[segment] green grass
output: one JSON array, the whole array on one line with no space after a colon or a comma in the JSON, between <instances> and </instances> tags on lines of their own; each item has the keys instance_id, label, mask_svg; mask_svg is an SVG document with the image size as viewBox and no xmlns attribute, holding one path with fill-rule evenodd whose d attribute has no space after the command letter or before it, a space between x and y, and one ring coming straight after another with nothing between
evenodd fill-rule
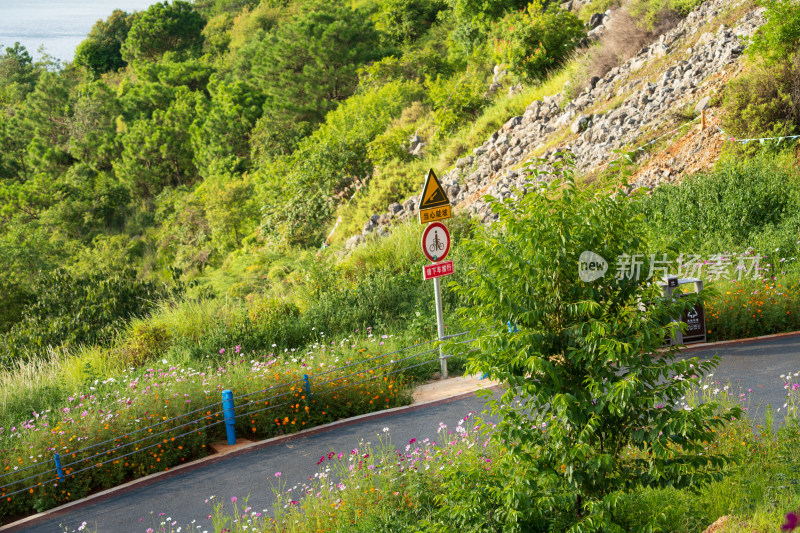
<instances>
[{"instance_id":1,"label":"green grass","mask_svg":"<svg viewBox=\"0 0 800 533\"><path fill-rule=\"evenodd\" d=\"M372 214L384 214L389 204L395 201L405 201L409 196L418 194L428 169L433 168L439 177L452 167L457 159L470 153L472 148L479 146L494 132L512 117L522 114L527 106L534 101L556 94L562 90L575 64L570 63L553 73L541 84L526 87L519 93L509 97L504 89L475 119L441 140L432 140L423 157L406 162L395 160L378 167L367 187L358 193L349 204L344 205L339 211L342 221L334 237L334 242L343 242L353 234L360 234L364 224ZM422 137L433 122L433 118L431 113L419 122Z\"/></svg>"}]
</instances>

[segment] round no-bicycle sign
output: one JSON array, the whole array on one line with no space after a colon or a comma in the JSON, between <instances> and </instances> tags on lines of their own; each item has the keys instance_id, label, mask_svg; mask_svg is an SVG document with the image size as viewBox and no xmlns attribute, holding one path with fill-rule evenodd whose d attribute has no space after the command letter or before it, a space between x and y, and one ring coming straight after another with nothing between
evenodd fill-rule
<instances>
[{"instance_id":1,"label":"round no-bicycle sign","mask_svg":"<svg viewBox=\"0 0 800 533\"><path fill-rule=\"evenodd\" d=\"M434 222L427 226L423 233L422 240L422 250L427 259L434 262L443 260L449 252L450 246L450 236L446 227L442 223Z\"/></svg>"}]
</instances>

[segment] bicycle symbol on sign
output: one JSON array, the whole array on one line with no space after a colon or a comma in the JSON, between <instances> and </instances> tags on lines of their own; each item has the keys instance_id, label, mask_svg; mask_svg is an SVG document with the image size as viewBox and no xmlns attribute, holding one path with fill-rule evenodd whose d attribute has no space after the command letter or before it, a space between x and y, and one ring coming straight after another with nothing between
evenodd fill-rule
<instances>
[{"instance_id":1,"label":"bicycle symbol on sign","mask_svg":"<svg viewBox=\"0 0 800 533\"><path fill-rule=\"evenodd\" d=\"M444 250L446 246L439 238L439 232L435 230L433 242L430 244L429 249L432 253L439 251Z\"/></svg>"}]
</instances>

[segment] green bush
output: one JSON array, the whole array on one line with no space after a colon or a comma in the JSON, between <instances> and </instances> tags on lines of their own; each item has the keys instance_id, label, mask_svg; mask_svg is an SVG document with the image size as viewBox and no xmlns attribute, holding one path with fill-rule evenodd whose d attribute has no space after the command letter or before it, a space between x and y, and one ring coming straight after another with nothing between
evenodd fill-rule
<instances>
[{"instance_id":1,"label":"green bush","mask_svg":"<svg viewBox=\"0 0 800 533\"><path fill-rule=\"evenodd\" d=\"M497 429L510 463L521 465L509 482L520 489L498 501L496 515L512 530L531 530L560 513L575 526L571 531L593 532L624 531L614 509L628 491L651 487L697 488L718 477L727 459L706 446L727 421L742 414L739 407L720 413L713 402L693 406L691 410L673 408L699 382L697 377L713 369L714 362L677 358L677 349L660 350L672 327L668 319L694 304L695 296L673 300L660 298L660 289L637 278L608 276L592 281L579 276L580 257L588 250L607 258L646 247L645 220L627 195L576 185L570 166L558 168L550 183L534 188L518 201L490 202L499 219L492 227L478 229L476 237L466 244L474 262L486 270L473 272L459 289L470 304L460 311L462 319L480 339L468 347L476 351L468 369L508 384L502 399L489 402L500 416ZM481 509L463 510L467 519L480 520ZM513 333L500 325L508 319L519 328Z\"/></svg>"},{"instance_id":2,"label":"green bush","mask_svg":"<svg viewBox=\"0 0 800 533\"><path fill-rule=\"evenodd\" d=\"M654 236L658 252L663 252L677 241L683 253L704 252L718 254L735 251L744 251L745 247L758 245L757 252L768 253L779 247L785 254L795 250L800 220L800 181L788 158L792 156L791 152L778 157L773 153L765 152L752 159L729 159L722 161L716 170L685 180L679 185L665 185L656 189L652 196L642 201L641 208L648 221L648 225Z\"/></svg>"},{"instance_id":3,"label":"green bush","mask_svg":"<svg viewBox=\"0 0 800 533\"><path fill-rule=\"evenodd\" d=\"M1 338L0 362L7 365L30 350L44 351L47 346L58 346L62 344L106 343L113 339L116 330L132 317L143 314L169 293L154 282L138 280L133 269L125 269L119 272L105 273L97 272L79 276L73 275L63 269L58 269L42 280L32 289L37 299L24 310L22 320L15 324L8 333Z\"/></svg>"},{"instance_id":4,"label":"green bush","mask_svg":"<svg viewBox=\"0 0 800 533\"><path fill-rule=\"evenodd\" d=\"M155 323L143 322L136 325L130 333L125 343L121 348L124 362L127 367L138 367L148 362L164 355L168 351L172 340L170 335L165 326Z\"/></svg>"},{"instance_id":5,"label":"green bush","mask_svg":"<svg viewBox=\"0 0 800 533\"><path fill-rule=\"evenodd\" d=\"M627 7L628 11L638 22L641 27L648 28L652 28L658 23L659 19L663 19L666 13L672 12L683 17L695 9L704 0L632 0Z\"/></svg>"},{"instance_id":6,"label":"green bush","mask_svg":"<svg viewBox=\"0 0 800 533\"><path fill-rule=\"evenodd\" d=\"M445 2L441 0L381 0L377 11L373 16L376 28L388 36L391 42L396 44L409 43L414 41L427 31L436 20L436 16L445 6Z\"/></svg>"},{"instance_id":7,"label":"green bush","mask_svg":"<svg viewBox=\"0 0 800 533\"><path fill-rule=\"evenodd\" d=\"M367 158L368 146L410 104L423 96L421 87L416 82L396 81L353 97L337 109L327 115L325 124L301 142L297 150L290 156L276 161L260 170L263 183L264 204L262 230L263 235L284 244L320 245L328 229L324 225L331 217L338 203L350 196L355 182L366 179L373 169L373 163Z\"/></svg>"},{"instance_id":8,"label":"green bush","mask_svg":"<svg viewBox=\"0 0 800 533\"><path fill-rule=\"evenodd\" d=\"M792 0L761 0L760 4L766 8L764 14L765 22L753 37L748 48L748 53L752 56L763 58L770 64L783 63L792 59L798 52L800 45L800 6Z\"/></svg>"},{"instance_id":9,"label":"green bush","mask_svg":"<svg viewBox=\"0 0 800 533\"><path fill-rule=\"evenodd\" d=\"M726 89L723 106L725 110L723 126L729 133L737 137L771 137L789 135L795 128L793 112L794 108L791 95L789 69L785 67L776 67L768 68L757 65L753 70L731 81Z\"/></svg>"},{"instance_id":10,"label":"green bush","mask_svg":"<svg viewBox=\"0 0 800 533\"><path fill-rule=\"evenodd\" d=\"M540 0L529 3L525 11L510 13L494 25L492 32L495 53L497 61L508 66L509 70L519 78L528 82L542 80L554 69L562 65L572 51L587 34L583 24L577 16L554 5L545 9Z\"/></svg>"},{"instance_id":11,"label":"green bush","mask_svg":"<svg viewBox=\"0 0 800 533\"><path fill-rule=\"evenodd\" d=\"M432 102L437 128L437 136L444 136L470 121L475 119L488 101L486 94L487 85L483 76L472 71L468 71L449 78L438 76L434 79L429 79L427 83L428 95Z\"/></svg>"},{"instance_id":12,"label":"green bush","mask_svg":"<svg viewBox=\"0 0 800 533\"><path fill-rule=\"evenodd\" d=\"M263 297L258 297L248 305L248 318L264 340L263 347L267 347L276 344L283 346L300 346L307 332L305 326L300 319L300 310L293 302L282 299Z\"/></svg>"}]
</instances>

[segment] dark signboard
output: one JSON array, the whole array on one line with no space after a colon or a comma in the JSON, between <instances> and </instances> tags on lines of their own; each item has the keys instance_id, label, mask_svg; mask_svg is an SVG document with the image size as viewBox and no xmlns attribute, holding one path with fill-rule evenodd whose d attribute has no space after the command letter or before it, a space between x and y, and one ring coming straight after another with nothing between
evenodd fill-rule
<instances>
[{"instance_id":1,"label":"dark signboard","mask_svg":"<svg viewBox=\"0 0 800 533\"><path fill-rule=\"evenodd\" d=\"M706 328L705 323L704 310L702 304L698 303L692 308L683 313L681 320L686 323L688 327L683 336L683 340L685 344L696 342L704 342L706 339L705 334Z\"/></svg>"}]
</instances>

